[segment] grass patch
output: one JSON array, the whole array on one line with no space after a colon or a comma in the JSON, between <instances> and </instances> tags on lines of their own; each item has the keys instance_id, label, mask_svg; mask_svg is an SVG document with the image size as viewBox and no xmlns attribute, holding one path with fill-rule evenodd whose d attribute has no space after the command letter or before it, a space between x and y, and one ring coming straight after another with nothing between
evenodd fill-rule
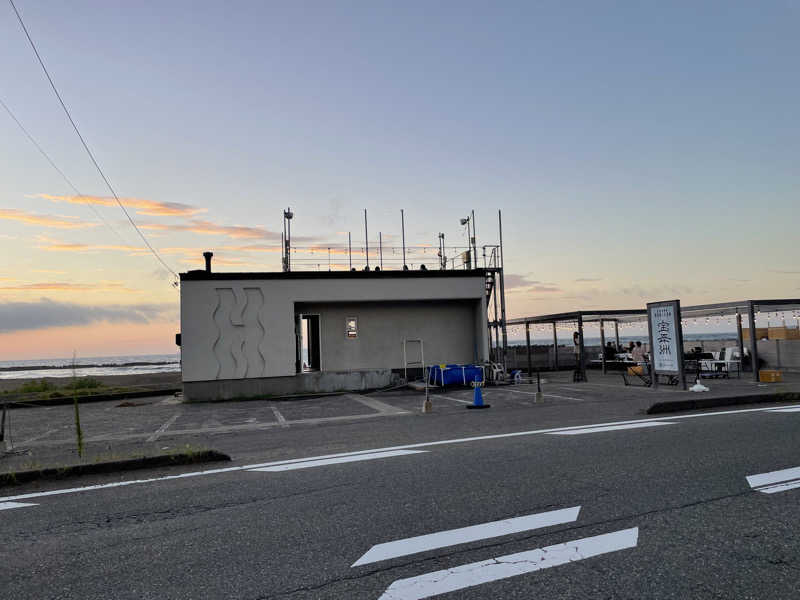
<instances>
[{"instance_id":1,"label":"grass patch","mask_svg":"<svg viewBox=\"0 0 800 600\"><path fill-rule=\"evenodd\" d=\"M43 379L42 380L26 382L14 391L21 393L38 393L54 391L57 387Z\"/></svg>"},{"instance_id":2,"label":"grass patch","mask_svg":"<svg viewBox=\"0 0 800 600\"><path fill-rule=\"evenodd\" d=\"M76 377L64 386L62 386L66 389L79 391L90 390L95 390L104 386L99 380L92 377Z\"/></svg>"}]
</instances>

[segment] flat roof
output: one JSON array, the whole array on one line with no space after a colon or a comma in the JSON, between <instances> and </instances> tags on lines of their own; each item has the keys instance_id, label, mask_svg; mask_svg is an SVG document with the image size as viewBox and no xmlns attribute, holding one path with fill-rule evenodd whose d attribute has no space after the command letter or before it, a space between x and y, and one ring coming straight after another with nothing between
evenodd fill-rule
<instances>
[{"instance_id":1,"label":"flat roof","mask_svg":"<svg viewBox=\"0 0 800 600\"><path fill-rule=\"evenodd\" d=\"M194 270L179 274L180 281L233 280L281 280L324 279L393 279L416 278L443 278L476 277L485 278L487 269L455 270L410 270L385 270L325 271L254 272L207 272L203 270Z\"/></svg>"},{"instance_id":2,"label":"flat roof","mask_svg":"<svg viewBox=\"0 0 800 600\"><path fill-rule=\"evenodd\" d=\"M725 316L734 315L738 312L744 315L748 314L751 302L755 311L765 310L766 312L800 310L800 299L760 299L758 300L746 300L699 305L681 306L681 315L685 318L695 318L709 316ZM623 323L638 322L647 320L646 308L623 310L581 310L568 312L517 318L507 320L508 325L541 324L547 324L568 321L576 321L579 315L584 323L603 321L617 321Z\"/></svg>"}]
</instances>

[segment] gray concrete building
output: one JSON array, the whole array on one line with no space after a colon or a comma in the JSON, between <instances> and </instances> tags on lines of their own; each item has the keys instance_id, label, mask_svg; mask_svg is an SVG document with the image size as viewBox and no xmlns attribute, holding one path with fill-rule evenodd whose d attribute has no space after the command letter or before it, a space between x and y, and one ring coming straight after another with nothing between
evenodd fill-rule
<instances>
[{"instance_id":1,"label":"gray concrete building","mask_svg":"<svg viewBox=\"0 0 800 600\"><path fill-rule=\"evenodd\" d=\"M486 273L481 269L470 270L223 273L214 273L208 268L181 274L181 366L185 399L190 401L358 390L385 387L399 380L404 367L404 340L422 339L426 364L486 362L490 357L487 326ZM419 344L408 345L408 361L419 361Z\"/></svg>"}]
</instances>

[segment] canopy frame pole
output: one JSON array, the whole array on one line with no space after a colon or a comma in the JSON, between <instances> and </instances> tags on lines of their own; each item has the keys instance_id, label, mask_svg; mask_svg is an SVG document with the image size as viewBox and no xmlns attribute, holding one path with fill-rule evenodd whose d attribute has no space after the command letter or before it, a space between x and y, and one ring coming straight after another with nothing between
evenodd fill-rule
<instances>
[{"instance_id":1,"label":"canopy frame pole","mask_svg":"<svg viewBox=\"0 0 800 600\"><path fill-rule=\"evenodd\" d=\"M527 361L528 373L528 377L532 377L532 358L531 354L530 333L530 323L526 322L525 324L526 334Z\"/></svg>"},{"instance_id":2,"label":"canopy frame pole","mask_svg":"<svg viewBox=\"0 0 800 600\"><path fill-rule=\"evenodd\" d=\"M602 374L605 375L607 370L605 350L606 345L605 343L604 320L600 318L600 328L601 350L601 360Z\"/></svg>"},{"instance_id":3,"label":"canopy frame pole","mask_svg":"<svg viewBox=\"0 0 800 600\"><path fill-rule=\"evenodd\" d=\"M753 376L753 380L758 383L759 379L759 374L758 357L757 340L754 305L752 301L748 301L748 311L749 325L750 341L751 361L751 365Z\"/></svg>"}]
</instances>

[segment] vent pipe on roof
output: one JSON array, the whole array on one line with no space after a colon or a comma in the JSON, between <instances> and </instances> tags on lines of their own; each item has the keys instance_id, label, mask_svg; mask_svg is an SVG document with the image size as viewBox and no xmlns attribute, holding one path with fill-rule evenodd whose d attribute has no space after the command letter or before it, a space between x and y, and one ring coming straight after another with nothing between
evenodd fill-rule
<instances>
[{"instance_id":1,"label":"vent pipe on roof","mask_svg":"<svg viewBox=\"0 0 800 600\"><path fill-rule=\"evenodd\" d=\"M203 256L205 260L205 270L207 273L211 273L211 260L213 256L213 252L207 251L203 253Z\"/></svg>"}]
</instances>

